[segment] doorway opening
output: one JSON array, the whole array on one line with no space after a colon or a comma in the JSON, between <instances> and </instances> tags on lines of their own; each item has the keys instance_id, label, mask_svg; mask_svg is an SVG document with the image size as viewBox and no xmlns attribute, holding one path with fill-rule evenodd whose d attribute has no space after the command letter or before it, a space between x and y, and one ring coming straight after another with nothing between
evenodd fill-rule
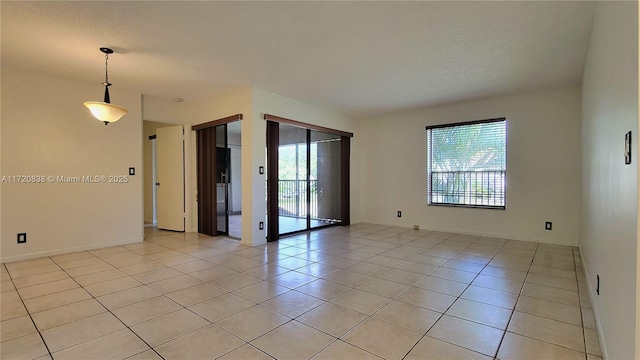
<instances>
[{"instance_id":1,"label":"doorway opening","mask_svg":"<svg viewBox=\"0 0 640 360\"><path fill-rule=\"evenodd\" d=\"M150 137L152 152L152 184L152 220L151 225L156 226L157 224L157 191L156 187L157 179L157 158L156 139L156 135L153 135L153 137Z\"/></svg>"},{"instance_id":2,"label":"doorway opening","mask_svg":"<svg viewBox=\"0 0 640 360\"><path fill-rule=\"evenodd\" d=\"M229 179L228 190L228 235L233 238L242 239L242 188L241 184L242 180L241 136L241 121L236 121L227 124L227 147L229 156L228 161L228 167L231 175Z\"/></svg>"},{"instance_id":3,"label":"doorway opening","mask_svg":"<svg viewBox=\"0 0 640 360\"><path fill-rule=\"evenodd\" d=\"M156 191L156 203L157 229L185 232L185 202L184 149L184 127L181 125L175 126L164 127L156 129L156 181L155 185Z\"/></svg>"},{"instance_id":4,"label":"doorway opening","mask_svg":"<svg viewBox=\"0 0 640 360\"><path fill-rule=\"evenodd\" d=\"M144 227L176 231L185 231L184 174L184 149L183 126L173 124L148 121L144 120L143 125L143 134L144 144L143 149L144 159L143 168L144 190Z\"/></svg>"},{"instance_id":5,"label":"doorway opening","mask_svg":"<svg viewBox=\"0 0 640 360\"><path fill-rule=\"evenodd\" d=\"M301 123L291 120L266 115L267 123L267 223L268 241L275 241L281 236L336 225L349 225L349 147L351 134Z\"/></svg>"},{"instance_id":6,"label":"doorway opening","mask_svg":"<svg viewBox=\"0 0 640 360\"><path fill-rule=\"evenodd\" d=\"M197 174L198 232L212 236L223 235L238 239L242 239L242 205L241 182L242 175L241 164L241 122L242 116L239 114L234 116L194 126L192 129L196 131L197 163Z\"/></svg>"}]
</instances>

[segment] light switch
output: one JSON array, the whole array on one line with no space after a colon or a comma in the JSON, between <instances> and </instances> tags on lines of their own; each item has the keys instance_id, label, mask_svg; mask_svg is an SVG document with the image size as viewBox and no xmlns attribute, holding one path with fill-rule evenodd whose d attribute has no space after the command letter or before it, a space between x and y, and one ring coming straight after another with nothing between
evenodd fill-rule
<instances>
[{"instance_id":1,"label":"light switch","mask_svg":"<svg viewBox=\"0 0 640 360\"><path fill-rule=\"evenodd\" d=\"M632 160L632 155L631 146L632 141L631 137L632 135L631 131L630 131L625 134L625 150L624 155L625 161L625 165L627 165L631 164Z\"/></svg>"}]
</instances>

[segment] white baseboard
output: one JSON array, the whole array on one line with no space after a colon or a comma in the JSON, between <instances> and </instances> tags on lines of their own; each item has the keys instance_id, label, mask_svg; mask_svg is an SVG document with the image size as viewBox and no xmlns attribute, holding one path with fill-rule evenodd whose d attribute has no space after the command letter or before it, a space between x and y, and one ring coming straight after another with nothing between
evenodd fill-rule
<instances>
[{"instance_id":1,"label":"white baseboard","mask_svg":"<svg viewBox=\"0 0 640 360\"><path fill-rule=\"evenodd\" d=\"M469 231L450 228L432 227L430 226L424 227L420 224L420 230L446 232L459 234L470 235L485 237L500 238L498 239L513 240L535 242L555 245L570 246L576 246L579 244L569 244L549 239L517 235L490 233L475 231ZM366 220L361 221L365 223L395 227L399 227L413 229L413 225L390 223L384 223Z\"/></svg>"},{"instance_id":2,"label":"white baseboard","mask_svg":"<svg viewBox=\"0 0 640 360\"><path fill-rule=\"evenodd\" d=\"M603 359L609 359L608 353L604 339L604 333L600 324L598 312L592 295L596 292L592 288L591 282L589 281L590 275L586 266L586 262L582 256L582 249L579 247L581 255L582 263L583 270L587 279L586 284L587 282L588 293L595 320L597 331L598 338Z\"/></svg>"},{"instance_id":3,"label":"white baseboard","mask_svg":"<svg viewBox=\"0 0 640 360\"><path fill-rule=\"evenodd\" d=\"M57 255L62 254L80 251L91 250L114 246L130 244L144 241L141 237L140 239L131 239L127 240L104 243L97 244L97 243L67 248L43 251L39 252L13 256L3 257L0 259L0 263L2 263L25 260L41 257Z\"/></svg>"}]
</instances>

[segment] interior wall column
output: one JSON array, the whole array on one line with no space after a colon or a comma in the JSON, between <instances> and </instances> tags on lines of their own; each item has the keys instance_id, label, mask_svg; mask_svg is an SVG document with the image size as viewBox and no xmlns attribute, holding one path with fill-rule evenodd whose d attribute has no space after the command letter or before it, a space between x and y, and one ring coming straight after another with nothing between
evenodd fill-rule
<instances>
[{"instance_id":1,"label":"interior wall column","mask_svg":"<svg viewBox=\"0 0 640 360\"><path fill-rule=\"evenodd\" d=\"M241 243L245 245L254 246L266 243L266 191L265 187L266 174L260 174L260 166L264 169L265 165L266 151L266 122L257 114L250 112L244 116L242 123L241 155L242 159L242 236Z\"/></svg>"}]
</instances>

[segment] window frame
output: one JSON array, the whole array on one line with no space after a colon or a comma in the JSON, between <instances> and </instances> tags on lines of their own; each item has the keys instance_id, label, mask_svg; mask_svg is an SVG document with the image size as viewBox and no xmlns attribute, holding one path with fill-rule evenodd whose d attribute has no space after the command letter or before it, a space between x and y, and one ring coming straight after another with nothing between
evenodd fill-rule
<instances>
[{"instance_id":1,"label":"window frame","mask_svg":"<svg viewBox=\"0 0 640 360\"><path fill-rule=\"evenodd\" d=\"M507 200L507 177L508 151L508 122L505 116L499 118L495 118L462 122L426 126L426 149L427 153L426 166L427 206L446 207L479 208L477 209L506 210ZM473 125L482 124L495 123L503 121L505 129L505 156L504 177L503 181L504 187L504 204L500 206L492 205L463 204L432 202L432 155L433 157L431 134L430 130L444 128L449 128Z\"/></svg>"}]
</instances>

